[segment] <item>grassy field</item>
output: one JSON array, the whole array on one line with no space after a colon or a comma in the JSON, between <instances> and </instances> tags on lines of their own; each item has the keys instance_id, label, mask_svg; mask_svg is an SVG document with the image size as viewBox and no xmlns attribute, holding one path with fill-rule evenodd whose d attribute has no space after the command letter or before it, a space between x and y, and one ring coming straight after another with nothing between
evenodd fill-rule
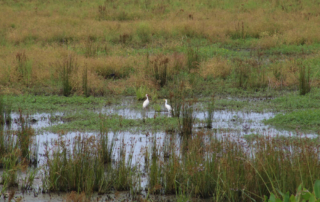
<instances>
[{"instance_id":1,"label":"grassy field","mask_svg":"<svg viewBox=\"0 0 320 202\"><path fill-rule=\"evenodd\" d=\"M313 87L319 87L319 11L319 2L310 0L306 1L283 0L253 1L209 1L205 0L187 1L169 0L165 1L139 0L125 1L115 0L83 2L79 0L69 1L51 1L33 0L29 1L1 1L0 15L2 20L0 24L0 88L2 93L18 94L29 92L33 94L82 95L92 95L96 96L116 94L125 95L134 95L141 86L160 96L168 96L171 87L177 78L184 80L197 95L210 95L215 92L239 95L257 91L261 92L276 90L298 90L303 67L310 70L309 84Z\"/></svg>"}]
</instances>

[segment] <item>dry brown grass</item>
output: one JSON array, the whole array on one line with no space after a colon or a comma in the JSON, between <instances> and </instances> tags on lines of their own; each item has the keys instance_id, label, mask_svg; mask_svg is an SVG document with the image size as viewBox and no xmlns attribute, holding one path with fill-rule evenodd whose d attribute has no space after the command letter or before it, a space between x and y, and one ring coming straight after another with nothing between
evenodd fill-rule
<instances>
[{"instance_id":1,"label":"dry brown grass","mask_svg":"<svg viewBox=\"0 0 320 202\"><path fill-rule=\"evenodd\" d=\"M282 43L289 44L298 44L320 42L320 36L317 34L320 30L318 24L319 20L319 16L315 15L310 15L305 11L290 13L278 10L273 12L263 9L252 10L249 12L235 12L228 10L214 9L201 12L195 10L187 11L173 11L169 13L165 19L148 18L142 21L149 22L153 34L161 36L180 37L184 36L191 37L205 37L214 40L223 41L235 35L239 31L243 32L245 37L253 37L258 38L262 35L274 36L276 34ZM137 19L133 21L100 21L90 15L86 17L78 18L81 14L80 10L74 16L67 13L51 12L41 15L33 11L21 9L19 13L9 8L3 8L0 15L2 19L6 19L6 21L1 23L0 27L6 29L6 39L11 43L18 44L33 39L41 43L58 42L63 39L76 40L86 40L88 36L99 39L104 39L106 35L117 40L121 34L127 33L130 36L134 35L135 31L138 27L141 20ZM87 9L89 13L94 12ZM193 15L191 20L189 15ZM28 18L28 21L23 20Z\"/></svg>"},{"instance_id":2,"label":"dry brown grass","mask_svg":"<svg viewBox=\"0 0 320 202\"><path fill-rule=\"evenodd\" d=\"M62 2L40 3L36 0L32 0L19 7L13 3L2 3L0 9L0 19L5 19L0 21L0 43L4 44L0 50L0 85L8 89L14 85L18 91L24 85L31 87L52 87L59 79L59 69L56 64L70 54L75 54L79 65L79 71L72 76L72 90L78 94L82 93L82 71L84 67L88 67L88 86L90 94L101 95L108 91L116 93L122 92L128 86L136 87L142 84L153 89L158 87L144 68L146 63L145 54L134 54L136 48L160 48L171 51L186 44L192 38L205 38L212 43L229 43L234 39L252 37L257 39L250 42L253 48L267 49L284 44L300 45L320 42L320 29L317 5L312 5L312 2L304 3L302 7L295 2L287 1L270 1L270 7L247 9L245 3L236 3L229 9L221 9L219 2L212 8L191 6L195 2L187 1L180 7L173 7L166 3L155 3L151 1L124 3L117 0L99 5L95 2L90 2L85 6L79 3ZM200 74L205 78L209 76L226 78L231 72L231 64L222 58L213 58L201 64ZM30 81L22 83L16 68L17 66L16 54L24 51L31 65ZM186 56L182 54L171 54L163 56L169 58L168 69L168 75L176 75L175 62L185 66ZM282 85L288 86L296 84L297 74L286 67L282 69L287 76ZM277 79L268 74L271 86L277 86ZM150 61L155 60L156 54L150 56ZM143 40L144 34L151 38L145 41ZM114 81L113 78L120 79L126 79L126 81Z\"/></svg>"},{"instance_id":3,"label":"dry brown grass","mask_svg":"<svg viewBox=\"0 0 320 202\"><path fill-rule=\"evenodd\" d=\"M274 63L270 65L270 73L268 76L269 87L275 88L279 88L297 85L299 82L299 67L297 63L294 59L289 59L279 63ZM272 75L271 73L272 70Z\"/></svg>"},{"instance_id":4,"label":"dry brown grass","mask_svg":"<svg viewBox=\"0 0 320 202\"><path fill-rule=\"evenodd\" d=\"M219 77L225 79L230 75L232 70L232 66L230 62L227 59L219 57L214 57L205 62L201 65L200 73L203 78L208 78L206 77L211 76L215 78Z\"/></svg>"},{"instance_id":5,"label":"dry brown grass","mask_svg":"<svg viewBox=\"0 0 320 202\"><path fill-rule=\"evenodd\" d=\"M80 193L81 194L74 192L76 191L72 191L72 192L67 194L65 198L66 200L66 202L90 202L90 201L86 196L84 192Z\"/></svg>"}]
</instances>

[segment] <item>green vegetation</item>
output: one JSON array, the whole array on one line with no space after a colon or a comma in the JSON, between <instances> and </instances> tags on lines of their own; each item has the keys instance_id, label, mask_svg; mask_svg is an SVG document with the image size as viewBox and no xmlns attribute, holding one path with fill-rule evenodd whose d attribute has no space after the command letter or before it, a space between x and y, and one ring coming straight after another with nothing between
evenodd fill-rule
<instances>
[{"instance_id":1,"label":"green vegetation","mask_svg":"<svg viewBox=\"0 0 320 202\"><path fill-rule=\"evenodd\" d=\"M215 105L214 95L210 98L212 99L208 102L207 111L207 117L206 119L207 125L206 124L207 128L212 128L212 123L214 112L214 103Z\"/></svg>"},{"instance_id":2,"label":"green vegetation","mask_svg":"<svg viewBox=\"0 0 320 202\"><path fill-rule=\"evenodd\" d=\"M320 175L318 168L318 155L317 144L315 144L307 138L299 138L294 140L284 139L275 139L272 137L260 136L255 139L255 143L250 145L249 152L245 147L241 146L241 139L232 139L229 135L222 139L216 137L210 133L210 141L205 142L204 138L209 135L199 131L193 138L180 138L180 144L179 155L174 147L175 137L170 137L171 142L167 159L162 166L157 166L157 171L153 165L157 165L161 163L159 152L151 154L152 162L150 169L149 189L150 193L158 193L154 190L164 190L166 194L175 193L187 193L195 197L205 198L210 197L215 201L226 200L230 201L249 200L264 200L263 196L270 196L271 192L276 197L282 197L281 193L295 194L298 186L302 183L306 189L311 190L316 179L319 179ZM290 152L285 148L291 148Z\"/></svg>"},{"instance_id":3,"label":"green vegetation","mask_svg":"<svg viewBox=\"0 0 320 202\"><path fill-rule=\"evenodd\" d=\"M311 109L307 110L300 110L284 114L278 114L273 118L269 119L264 122L267 124L271 124L284 127L295 129L295 128L299 128L313 130L319 130L320 122L320 110L318 109Z\"/></svg>"},{"instance_id":4,"label":"green vegetation","mask_svg":"<svg viewBox=\"0 0 320 202\"><path fill-rule=\"evenodd\" d=\"M274 202L289 202L310 201L319 201L320 197L320 180L316 180L313 188L313 192L311 192L308 190L309 189L303 188L303 184L302 184L299 186L295 195L292 194L290 197L290 194L288 192L284 194L285 193L278 192L281 194L282 200L274 195L272 192L268 201L268 197L265 197L265 201Z\"/></svg>"},{"instance_id":5,"label":"green vegetation","mask_svg":"<svg viewBox=\"0 0 320 202\"><path fill-rule=\"evenodd\" d=\"M53 153L51 157L48 153L50 151L46 151L46 161L48 169L45 172L44 181L46 182L43 186L45 190L60 191L70 191L85 192L89 195L95 191L100 193L104 193L114 188L117 190L129 190L131 181L130 179L132 175L130 163L126 164L125 156L121 155L116 167L113 167L109 161L105 170L104 157L101 152L101 147L110 145L101 144L96 140L94 136L89 137L83 136L77 136L72 146L72 150L68 149L68 146L65 141L61 138L56 142L57 149ZM127 162L131 162L130 158Z\"/></svg>"},{"instance_id":6,"label":"green vegetation","mask_svg":"<svg viewBox=\"0 0 320 202\"><path fill-rule=\"evenodd\" d=\"M293 93L285 94L272 100L271 103L279 110L285 111L289 110L290 111L298 109L318 109L320 106L319 100L320 96L318 88L317 90L312 91L308 94L304 96L300 96L296 93Z\"/></svg>"},{"instance_id":7,"label":"green vegetation","mask_svg":"<svg viewBox=\"0 0 320 202\"><path fill-rule=\"evenodd\" d=\"M53 132L66 131L99 131L100 127L100 121L101 115L106 119L105 126L109 130L113 131L124 130L133 132L150 130L155 131L159 131L165 129L174 130L178 130L178 119L169 118L161 116L155 118L151 118L145 119L144 123L142 119L128 119L121 117L123 116L115 115L104 116L94 112L90 111L83 111L67 114L62 118L63 124L54 125L45 129Z\"/></svg>"},{"instance_id":8,"label":"green vegetation","mask_svg":"<svg viewBox=\"0 0 320 202\"><path fill-rule=\"evenodd\" d=\"M15 112L19 112L19 109L23 109L23 113L47 112L66 112L83 110L88 109L102 108L105 105L118 102L113 98L91 97L86 98L81 96L76 96L66 97L53 95L51 96L41 96L37 95L37 96L30 94L24 94L26 95L12 96L3 96L7 101L7 103L11 103L11 109Z\"/></svg>"}]
</instances>

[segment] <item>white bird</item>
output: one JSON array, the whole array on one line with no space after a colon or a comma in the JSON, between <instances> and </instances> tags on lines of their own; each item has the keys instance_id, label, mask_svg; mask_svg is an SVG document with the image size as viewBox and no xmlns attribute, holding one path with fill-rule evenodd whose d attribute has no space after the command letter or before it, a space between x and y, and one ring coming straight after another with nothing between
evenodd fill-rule
<instances>
[{"instance_id":1,"label":"white bird","mask_svg":"<svg viewBox=\"0 0 320 202\"><path fill-rule=\"evenodd\" d=\"M171 106L167 104L167 99L163 99L165 100L165 106L167 109L169 113L172 109L172 107Z\"/></svg>"},{"instance_id":2,"label":"white bird","mask_svg":"<svg viewBox=\"0 0 320 202\"><path fill-rule=\"evenodd\" d=\"M149 104L148 94L146 94L146 98L147 98L143 103L143 109L145 109Z\"/></svg>"}]
</instances>

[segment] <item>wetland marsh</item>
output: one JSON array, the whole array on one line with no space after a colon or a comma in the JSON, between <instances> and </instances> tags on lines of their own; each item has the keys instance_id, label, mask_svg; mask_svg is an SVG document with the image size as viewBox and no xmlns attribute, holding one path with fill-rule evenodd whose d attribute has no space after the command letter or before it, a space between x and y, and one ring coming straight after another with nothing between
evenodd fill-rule
<instances>
[{"instance_id":1,"label":"wetland marsh","mask_svg":"<svg viewBox=\"0 0 320 202\"><path fill-rule=\"evenodd\" d=\"M289 201L315 201L320 198L319 146L320 122L320 67L319 2L312 0L268 0L264 1L176 0L104 0L84 1L0 0L0 201L196 201ZM145 110L142 106L147 93L151 102ZM167 99L173 110L169 113L165 107L163 99Z\"/></svg>"},{"instance_id":2,"label":"wetland marsh","mask_svg":"<svg viewBox=\"0 0 320 202\"><path fill-rule=\"evenodd\" d=\"M289 158L296 158L293 150L298 149L297 145L304 146L309 145L316 149L319 141L317 131L311 130L291 130L264 124L284 112L276 110L279 103L273 99L249 99L215 98L216 108L211 119L212 127L207 129L208 110L206 105L211 99L204 98L193 104L193 135L189 137L181 132L184 117L175 117L167 112L162 103L160 110L155 106L160 105L163 101L151 100L148 110L141 109L142 101L138 101L135 97L99 98L89 98L87 103L82 102L88 98L77 97L70 98L26 95L28 96L3 96L4 103L10 103L11 124L5 124L2 130L3 139L2 143L4 151L13 151L20 148L15 138L19 138L17 133L25 128L32 128L30 145L28 146L30 155L36 162L32 168L16 168L16 179L19 189L8 188L2 190L15 190L15 198L22 197L26 200L31 197L30 193L41 197L33 199L41 201L48 197L52 201L66 199L71 194L51 195L51 192L77 191L90 193L91 199L96 197L102 200L108 199L112 200L128 198L132 200L140 200L150 197L149 200L178 200L181 196L192 197L196 200L213 196L214 192L190 189L181 184L179 189L186 189L187 195L182 193L178 194L174 187L187 180L186 175L200 175L193 186L199 186L202 178L201 173L207 169L214 169L214 162L222 166L222 160L232 164L239 158L244 158L242 163L248 164L257 163L261 160L252 157L264 152L260 144L270 144L272 152L276 155L294 155ZM76 188L62 186L65 182L50 182L51 178L60 181L61 176L65 169L77 170L72 166L87 165L78 171L84 176L83 183L91 177L93 181L89 189L86 184ZM99 177L103 181L95 182L98 176L83 174L90 166L90 162L101 162L100 166L104 169L104 177ZM157 198L158 194L176 194L176 197ZM240 170L246 165L240 165L237 175L248 175L245 170ZM234 197L237 189L230 187L231 193L222 197ZM8 168L4 163L1 172L3 179ZM31 183L26 190L25 185L32 174L34 175ZM167 177L179 177L183 179L172 181ZM50 172L58 172L60 177L51 176ZM206 173L211 177L223 173ZM236 186L244 186L246 179ZM266 184L261 183L265 189L271 188ZM230 172L228 165L223 172ZM33 100L41 100L43 106ZM21 106L25 108L25 112L19 111ZM11 146L5 140L14 142ZM55 171L49 171L60 167L64 166ZM258 169L253 164L251 169ZM102 194L95 197L95 192ZM264 113L260 110L264 105ZM69 178L70 182L77 178ZM225 155L229 156L230 159L225 159ZM95 183L101 183L97 188ZM97 169L97 165L90 169ZM211 179L211 183L218 183ZM234 105L239 107L232 109ZM3 159L8 158L4 154ZM80 197L79 194L72 197ZM5 191L1 194L10 193ZM2 188L6 186L5 182Z\"/></svg>"}]
</instances>

